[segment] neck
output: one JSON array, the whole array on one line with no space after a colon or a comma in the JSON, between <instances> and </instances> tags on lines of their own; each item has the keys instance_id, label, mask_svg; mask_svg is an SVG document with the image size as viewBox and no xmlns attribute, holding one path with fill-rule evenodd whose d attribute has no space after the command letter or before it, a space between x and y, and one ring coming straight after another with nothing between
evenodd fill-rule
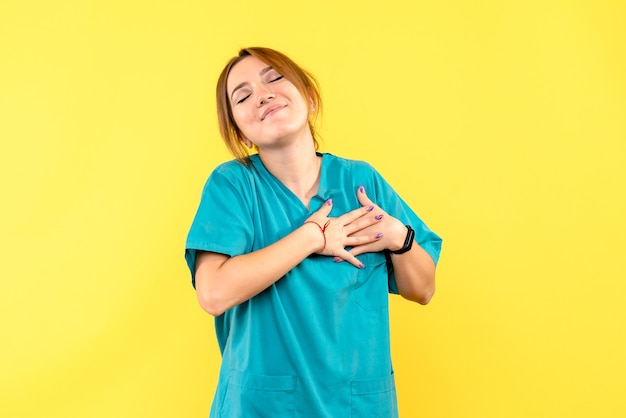
<instances>
[{"instance_id":1,"label":"neck","mask_svg":"<svg viewBox=\"0 0 626 418\"><path fill-rule=\"evenodd\" d=\"M321 158L318 157L315 151L313 139L311 136L310 140L297 141L288 146L277 149L267 150L259 149L259 156L267 170L271 173L298 197L308 207L309 200L317 193L319 182L319 176L321 164Z\"/></svg>"}]
</instances>

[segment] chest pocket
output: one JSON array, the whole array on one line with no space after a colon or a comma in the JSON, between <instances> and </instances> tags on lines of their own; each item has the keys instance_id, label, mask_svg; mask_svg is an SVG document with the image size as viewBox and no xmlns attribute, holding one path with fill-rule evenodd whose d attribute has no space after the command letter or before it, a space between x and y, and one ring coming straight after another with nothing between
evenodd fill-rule
<instances>
[{"instance_id":1,"label":"chest pocket","mask_svg":"<svg viewBox=\"0 0 626 418\"><path fill-rule=\"evenodd\" d=\"M224 418L259 418L296 417L296 400L297 376L270 376L254 375L230 370L228 384L222 406L220 410L220 416Z\"/></svg>"},{"instance_id":2,"label":"chest pocket","mask_svg":"<svg viewBox=\"0 0 626 418\"><path fill-rule=\"evenodd\" d=\"M355 299L357 304L365 310L377 310L388 306L388 295L389 291L388 282L388 273L386 263L386 257L382 251L377 253L368 253L362 254L356 257L365 265L365 268L358 271L357 279L355 287Z\"/></svg>"}]
</instances>

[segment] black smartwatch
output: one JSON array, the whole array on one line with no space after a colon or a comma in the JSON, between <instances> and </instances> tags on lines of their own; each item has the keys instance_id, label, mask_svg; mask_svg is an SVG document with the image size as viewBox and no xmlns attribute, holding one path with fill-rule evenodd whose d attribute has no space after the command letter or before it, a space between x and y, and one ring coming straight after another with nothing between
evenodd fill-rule
<instances>
[{"instance_id":1,"label":"black smartwatch","mask_svg":"<svg viewBox=\"0 0 626 418\"><path fill-rule=\"evenodd\" d=\"M391 254L402 254L410 250L412 247L414 240L415 233L413 229L410 225L406 225L407 231L407 233L403 247L398 250L394 251L390 251Z\"/></svg>"}]
</instances>

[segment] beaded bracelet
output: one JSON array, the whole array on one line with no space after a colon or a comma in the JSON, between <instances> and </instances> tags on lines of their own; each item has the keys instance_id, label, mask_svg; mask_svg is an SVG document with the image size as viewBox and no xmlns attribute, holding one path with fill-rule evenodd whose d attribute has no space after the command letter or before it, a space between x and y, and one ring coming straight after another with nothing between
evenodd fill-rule
<instances>
[{"instance_id":1,"label":"beaded bracelet","mask_svg":"<svg viewBox=\"0 0 626 418\"><path fill-rule=\"evenodd\" d=\"M305 221L303 224L311 223L317 225L320 229L322 233L324 240L324 245L321 250L317 251L319 252L323 251L325 249L326 245L326 240L325 231L329 224L330 224L330 220L328 220L324 225L323 227L318 224L317 222L313 221Z\"/></svg>"}]
</instances>

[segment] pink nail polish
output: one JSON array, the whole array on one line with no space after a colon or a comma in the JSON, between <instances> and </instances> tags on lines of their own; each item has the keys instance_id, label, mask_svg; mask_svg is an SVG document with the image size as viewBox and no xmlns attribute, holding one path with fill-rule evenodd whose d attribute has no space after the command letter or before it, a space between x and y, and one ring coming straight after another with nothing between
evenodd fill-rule
<instances>
[{"instance_id":1,"label":"pink nail polish","mask_svg":"<svg viewBox=\"0 0 626 418\"><path fill-rule=\"evenodd\" d=\"M360 267L361 269L365 268L365 265L362 263L360 263L359 265L359 269Z\"/></svg>"},{"instance_id":2,"label":"pink nail polish","mask_svg":"<svg viewBox=\"0 0 626 418\"><path fill-rule=\"evenodd\" d=\"M374 237L377 239L378 239L382 238L383 234L384 233L379 233Z\"/></svg>"},{"instance_id":3,"label":"pink nail polish","mask_svg":"<svg viewBox=\"0 0 626 418\"><path fill-rule=\"evenodd\" d=\"M326 203L329 207L330 206L332 205L332 198L328 198L330 199L327 199Z\"/></svg>"},{"instance_id":4,"label":"pink nail polish","mask_svg":"<svg viewBox=\"0 0 626 418\"><path fill-rule=\"evenodd\" d=\"M335 262L339 262L342 260L338 257L334 257L333 261Z\"/></svg>"},{"instance_id":5,"label":"pink nail polish","mask_svg":"<svg viewBox=\"0 0 626 418\"><path fill-rule=\"evenodd\" d=\"M368 212L373 210L374 207L372 206L368 206L370 207L366 207L368 208L366 209Z\"/></svg>"},{"instance_id":6,"label":"pink nail polish","mask_svg":"<svg viewBox=\"0 0 626 418\"><path fill-rule=\"evenodd\" d=\"M363 185L360 185L359 188L359 192L364 193L365 191Z\"/></svg>"},{"instance_id":7,"label":"pink nail polish","mask_svg":"<svg viewBox=\"0 0 626 418\"><path fill-rule=\"evenodd\" d=\"M383 214L380 214L374 217L376 218L374 219L379 220L383 218Z\"/></svg>"}]
</instances>

